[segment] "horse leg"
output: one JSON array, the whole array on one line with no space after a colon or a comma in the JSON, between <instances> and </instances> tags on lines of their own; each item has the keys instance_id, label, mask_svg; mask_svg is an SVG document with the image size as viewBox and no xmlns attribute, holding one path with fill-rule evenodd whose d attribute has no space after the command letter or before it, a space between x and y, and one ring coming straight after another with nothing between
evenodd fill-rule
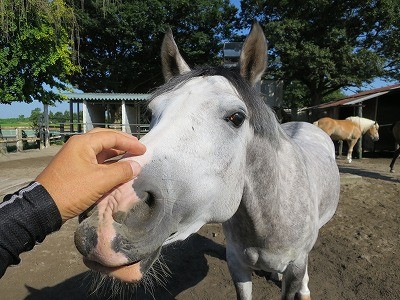
<instances>
[{"instance_id":1,"label":"horse leg","mask_svg":"<svg viewBox=\"0 0 400 300\"><path fill-rule=\"evenodd\" d=\"M337 158L341 158L343 153L343 140L339 140L338 143L339 145L338 150L338 154Z\"/></svg>"},{"instance_id":2,"label":"horse leg","mask_svg":"<svg viewBox=\"0 0 400 300\"><path fill-rule=\"evenodd\" d=\"M310 293L310 291L308 287L309 278L308 273L308 268L306 263L306 269L302 282L301 288L299 292L298 293L298 299L301 300L311 300Z\"/></svg>"},{"instance_id":3,"label":"horse leg","mask_svg":"<svg viewBox=\"0 0 400 300\"><path fill-rule=\"evenodd\" d=\"M394 153L393 158L390 165L390 172L393 173L394 173L394 165L396 160L400 155L400 148L398 148Z\"/></svg>"},{"instance_id":4,"label":"horse leg","mask_svg":"<svg viewBox=\"0 0 400 300\"><path fill-rule=\"evenodd\" d=\"M357 140L355 139L351 140L349 140L347 141L348 145L348 150L347 159L348 163L351 163L352 161L352 155L353 149L355 145L357 142Z\"/></svg>"},{"instance_id":5,"label":"horse leg","mask_svg":"<svg viewBox=\"0 0 400 300\"><path fill-rule=\"evenodd\" d=\"M243 264L242 261L237 258L237 256L229 246L227 245L226 253L226 257L228 266L232 279L234 283L238 300L252 300L252 280L251 282L252 271L249 267Z\"/></svg>"},{"instance_id":6,"label":"horse leg","mask_svg":"<svg viewBox=\"0 0 400 300\"><path fill-rule=\"evenodd\" d=\"M307 270L307 266L308 256L304 258L298 259L295 261L290 263L286 269L283 274L282 293L281 300L294 300L297 293L297 299L304 300L310 300L310 292L308 288L308 283L309 279Z\"/></svg>"}]
</instances>

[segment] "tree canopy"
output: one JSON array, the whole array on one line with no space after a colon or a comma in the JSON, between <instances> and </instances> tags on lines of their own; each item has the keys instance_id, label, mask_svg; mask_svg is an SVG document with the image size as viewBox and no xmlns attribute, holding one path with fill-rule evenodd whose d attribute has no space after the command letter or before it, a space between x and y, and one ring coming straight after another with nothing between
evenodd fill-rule
<instances>
[{"instance_id":1,"label":"tree canopy","mask_svg":"<svg viewBox=\"0 0 400 300\"><path fill-rule=\"evenodd\" d=\"M343 87L359 86L378 77L400 80L400 2L396 0L242 0L240 20L236 18L237 10L228 0L150 0L146 1L130 0L122 1L72 0L0 0L0 104L15 101L31 102L34 98L46 104L62 98L51 88L66 89L69 82L86 92L147 92L162 83L160 48L164 32L171 27L183 56L191 66L207 63L211 65L220 64L220 53L224 40L238 40L235 31L249 26L254 19L259 20L269 41L269 67L267 75L269 79L283 79L285 83L285 102L291 106L316 105Z\"/></svg>"},{"instance_id":2,"label":"tree canopy","mask_svg":"<svg viewBox=\"0 0 400 300\"><path fill-rule=\"evenodd\" d=\"M141 1L135 0L110 3L105 5L101 2L92 0L75 0L74 5L80 27L79 51L80 73L74 74L70 77L72 83L77 87L88 92L146 92L162 83L160 52L162 38L168 27L172 28L182 53L190 64L205 63L214 64L217 60L217 54L222 48L222 40L231 34L237 10L228 0L201 0L197 1L183 0L155 0Z\"/></svg>"},{"instance_id":3,"label":"tree canopy","mask_svg":"<svg viewBox=\"0 0 400 300\"><path fill-rule=\"evenodd\" d=\"M35 98L44 103L51 103L60 98L59 94L53 92L51 88L66 89L64 82L67 75L77 70L71 59L72 52L71 43L71 35L75 31L73 11L61 0L48 1L44 0L0 0L0 103L9 103L16 101L32 102Z\"/></svg>"},{"instance_id":4,"label":"tree canopy","mask_svg":"<svg viewBox=\"0 0 400 300\"><path fill-rule=\"evenodd\" d=\"M374 78L386 76L392 78L399 74L399 25L400 5L397 0L369 0L365 1L351 0L252 0L241 0L241 7L242 24L249 24L252 20L257 19L263 24L270 48L269 76L276 79L285 79L287 90L291 92L294 100L292 104L296 105L296 100L303 99L311 99L302 105L319 105L324 97L343 87L360 86L366 82L371 82Z\"/></svg>"}]
</instances>

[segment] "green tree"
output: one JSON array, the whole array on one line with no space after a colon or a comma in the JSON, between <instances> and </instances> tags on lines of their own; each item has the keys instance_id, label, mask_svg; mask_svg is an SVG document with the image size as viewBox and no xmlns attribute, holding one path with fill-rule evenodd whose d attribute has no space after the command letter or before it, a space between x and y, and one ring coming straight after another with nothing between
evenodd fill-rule
<instances>
[{"instance_id":1,"label":"green tree","mask_svg":"<svg viewBox=\"0 0 400 300\"><path fill-rule=\"evenodd\" d=\"M35 99L45 103L52 103L56 100L60 100L60 96L51 89L67 89L66 82L66 77L79 69L72 62L73 49L70 38L76 33L76 23L72 8L68 7L63 0L48 1L44 0L0 0L0 103L9 103L17 101L31 102Z\"/></svg>"},{"instance_id":2,"label":"green tree","mask_svg":"<svg viewBox=\"0 0 400 300\"><path fill-rule=\"evenodd\" d=\"M39 129L39 124L43 118L43 114L40 108L36 108L32 110L29 119L31 123L32 128L36 130L37 132Z\"/></svg>"},{"instance_id":3,"label":"green tree","mask_svg":"<svg viewBox=\"0 0 400 300\"><path fill-rule=\"evenodd\" d=\"M48 115L49 119L49 123L53 123L54 121L54 114L51 110Z\"/></svg>"},{"instance_id":4,"label":"green tree","mask_svg":"<svg viewBox=\"0 0 400 300\"><path fill-rule=\"evenodd\" d=\"M70 111L69 110L65 110L63 115L65 122L69 122L70 120Z\"/></svg>"},{"instance_id":5,"label":"green tree","mask_svg":"<svg viewBox=\"0 0 400 300\"><path fill-rule=\"evenodd\" d=\"M298 97L309 97L310 101L298 104L311 105L319 105L327 95L344 87L359 86L381 76L392 76L399 72L399 41L398 43L400 6L399 0L369 0L365 1L351 0L335 0L331 1L321 0L241 0L241 6L242 10L241 15L243 24L248 24L254 19L260 20L264 27L266 35L269 41L270 67L268 76L286 81L291 93ZM295 103L299 99L295 97Z\"/></svg>"},{"instance_id":6,"label":"green tree","mask_svg":"<svg viewBox=\"0 0 400 300\"><path fill-rule=\"evenodd\" d=\"M62 112L59 111L55 113L54 116L54 123L65 123L67 120Z\"/></svg>"},{"instance_id":7,"label":"green tree","mask_svg":"<svg viewBox=\"0 0 400 300\"><path fill-rule=\"evenodd\" d=\"M80 30L79 43L81 72L74 74L71 78L73 85L87 92L146 92L163 82L161 69L160 52L162 38L168 27L172 28L183 55L191 65L208 63L213 64L219 63L217 57L222 48L221 40L230 36L237 10L228 0L201 0L197 1L183 0L156 0L140 1L136 0L115 2L109 4L99 1L90 0L86 1L74 0Z\"/></svg>"}]
</instances>

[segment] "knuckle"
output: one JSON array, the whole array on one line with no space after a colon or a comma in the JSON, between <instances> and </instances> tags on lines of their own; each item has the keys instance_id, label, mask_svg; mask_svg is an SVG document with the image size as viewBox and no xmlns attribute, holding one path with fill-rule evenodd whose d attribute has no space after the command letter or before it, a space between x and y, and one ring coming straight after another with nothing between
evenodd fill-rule
<instances>
[{"instance_id":1,"label":"knuckle","mask_svg":"<svg viewBox=\"0 0 400 300\"><path fill-rule=\"evenodd\" d=\"M129 180L133 176L133 172L131 167L129 163L128 162L119 163L121 164L121 175L125 180Z\"/></svg>"}]
</instances>

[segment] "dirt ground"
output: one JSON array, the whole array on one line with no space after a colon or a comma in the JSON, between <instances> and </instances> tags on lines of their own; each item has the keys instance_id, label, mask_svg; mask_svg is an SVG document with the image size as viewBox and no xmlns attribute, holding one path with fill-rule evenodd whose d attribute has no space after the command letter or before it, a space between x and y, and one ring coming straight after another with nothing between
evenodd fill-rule
<instances>
[{"instance_id":1,"label":"dirt ground","mask_svg":"<svg viewBox=\"0 0 400 300\"><path fill-rule=\"evenodd\" d=\"M400 160L397 166L398 173L393 174L389 173L390 158L377 156L363 159L355 159L350 166L341 159L337 160L342 174L341 197L339 206L334 218L320 230L319 238L309 257L310 290L314 299L398 299L400 295L400 249L399 244L400 224ZM77 224L77 220L71 220L64 225L60 231L47 237L45 241L30 252L22 255L22 262L17 266L9 268L0 282L0 299L39 299L43 300L58 299L111 299L107 287L90 296L91 279L73 243L73 234ZM158 285L151 289L138 288L135 296L125 294L115 299L168 299L236 299L235 292L225 261L225 241L220 225L212 224L204 227L184 242L168 247L163 254L163 260L171 270L171 275L165 279L165 287ZM54 146L49 149L0 156L0 196L17 188L35 177L46 165L59 148ZM253 276L253 299L279 299L279 282L272 282L266 274L256 272Z\"/></svg>"}]
</instances>

